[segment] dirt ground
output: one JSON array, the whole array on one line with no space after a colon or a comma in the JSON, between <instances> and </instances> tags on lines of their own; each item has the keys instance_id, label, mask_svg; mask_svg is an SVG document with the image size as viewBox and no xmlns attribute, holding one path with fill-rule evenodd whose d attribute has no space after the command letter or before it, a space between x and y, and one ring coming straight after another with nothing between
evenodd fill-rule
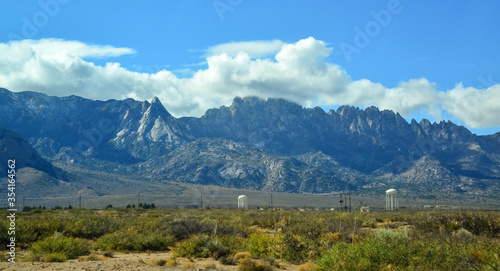
<instances>
[{"instance_id":1,"label":"dirt ground","mask_svg":"<svg viewBox=\"0 0 500 271\"><path fill-rule=\"evenodd\" d=\"M82 271L105 270L135 270L139 271L168 270L227 270L236 271L238 266L221 265L218 261L211 259L196 259L176 258L176 267L159 266L155 266L148 264L151 260L160 259L166 260L172 257L172 252L162 252L160 253L115 253L113 257L105 260L93 261L87 261L71 260L62 263L20 262L12 263L0 262L0 270L8 270L25 271L42 270L46 271L59 270L73 270ZM280 268L275 268L275 270L297 270L298 266L280 263Z\"/></svg>"}]
</instances>

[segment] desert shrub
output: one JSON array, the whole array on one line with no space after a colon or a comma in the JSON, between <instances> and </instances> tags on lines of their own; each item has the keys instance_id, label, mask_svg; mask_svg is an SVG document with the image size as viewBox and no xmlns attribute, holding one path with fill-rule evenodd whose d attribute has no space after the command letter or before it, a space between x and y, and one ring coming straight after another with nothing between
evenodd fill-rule
<instances>
[{"instance_id":1,"label":"desert shrub","mask_svg":"<svg viewBox=\"0 0 500 271\"><path fill-rule=\"evenodd\" d=\"M262 228L272 229L275 225L277 221L277 215L273 212L249 211L245 211L245 215L243 217L243 223L246 225L254 226L258 226Z\"/></svg>"},{"instance_id":2,"label":"desert shrub","mask_svg":"<svg viewBox=\"0 0 500 271\"><path fill-rule=\"evenodd\" d=\"M229 254L230 250L221 243L218 239L209 237L208 235L194 235L189 238L183 241L174 248L173 250L176 256L185 257L199 257L203 258L212 257L217 258L226 256Z\"/></svg>"},{"instance_id":3,"label":"desert shrub","mask_svg":"<svg viewBox=\"0 0 500 271\"><path fill-rule=\"evenodd\" d=\"M204 265L204 269L207 270L216 270L217 268L216 264L214 263L207 263Z\"/></svg>"},{"instance_id":4,"label":"desert shrub","mask_svg":"<svg viewBox=\"0 0 500 271\"><path fill-rule=\"evenodd\" d=\"M500 236L500 224L498 220L498 215L493 215L493 213L483 212L451 212L447 213L441 213L433 215L429 214L416 214L410 217L409 218L410 224L414 226L419 231L426 233L438 233L444 230L448 232L452 232L463 228L477 236L482 235L497 238Z\"/></svg>"},{"instance_id":5,"label":"desert shrub","mask_svg":"<svg viewBox=\"0 0 500 271\"><path fill-rule=\"evenodd\" d=\"M242 259L247 258L251 259L252 257L250 253L248 252L239 252L235 254L234 259L236 261L238 261Z\"/></svg>"},{"instance_id":6,"label":"desert shrub","mask_svg":"<svg viewBox=\"0 0 500 271\"><path fill-rule=\"evenodd\" d=\"M204 224L199 223L196 219L183 219L178 221L174 221L169 224L169 233L176 239L174 240L180 241L186 239L195 234L199 235L204 234L209 234L213 233L214 228L210 225Z\"/></svg>"},{"instance_id":7,"label":"desert shrub","mask_svg":"<svg viewBox=\"0 0 500 271\"><path fill-rule=\"evenodd\" d=\"M311 262L307 262L307 263L300 265L299 264L298 271L320 271L322 268L319 266Z\"/></svg>"},{"instance_id":8,"label":"desert shrub","mask_svg":"<svg viewBox=\"0 0 500 271\"><path fill-rule=\"evenodd\" d=\"M103 255L106 257L113 258L114 257L114 253L110 251L107 251L103 252Z\"/></svg>"},{"instance_id":9,"label":"desert shrub","mask_svg":"<svg viewBox=\"0 0 500 271\"><path fill-rule=\"evenodd\" d=\"M193 262L185 262L183 265L184 268L195 268L196 266L197 265Z\"/></svg>"},{"instance_id":10,"label":"desert shrub","mask_svg":"<svg viewBox=\"0 0 500 271\"><path fill-rule=\"evenodd\" d=\"M227 255L229 256L221 257L219 260L219 262L223 265L236 265L237 263L237 262L232 255Z\"/></svg>"},{"instance_id":11,"label":"desert shrub","mask_svg":"<svg viewBox=\"0 0 500 271\"><path fill-rule=\"evenodd\" d=\"M70 236L82 238L91 239L98 238L108 233L111 233L119 229L120 225L115 221L110 218L95 216L97 217L93 217L80 219L75 222L66 225L65 229L65 233Z\"/></svg>"},{"instance_id":12,"label":"desert shrub","mask_svg":"<svg viewBox=\"0 0 500 271\"><path fill-rule=\"evenodd\" d=\"M106 257L106 256L94 253L89 254L91 255L85 256L80 256L78 259L78 261L101 261L109 259L109 257Z\"/></svg>"},{"instance_id":13,"label":"desert shrub","mask_svg":"<svg viewBox=\"0 0 500 271\"><path fill-rule=\"evenodd\" d=\"M185 257L200 257L204 258L208 257L208 253L204 248L207 243L208 243L209 237L208 235L194 235L190 238L183 241L174 248L173 251L176 256Z\"/></svg>"},{"instance_id":14,"label":"desert shrub","mask_svg":"<svg viewBox=\"0 0 500 271\"><path fill-rule=\"evenodd\" d=\"M227 256L230 252L230 249L224 246L218 239L214 238L212 238L207 242L206 246L206 250L208 250L209 254L209 256L218 259L218 258Z\"/></svg>"},{"instance_id":15,"label":"desert shrub","mask_svg":"<svg viewBox=\"0 0 500 271\"><path fill-rule=\"evenodd\" d=\"M323 248L330 248L333 244L334 243L338 242L341 238L341 234L337 232L333 233L329 232L331 233L326 233L321 236L320 239L320 243Z\"/></svg>"},{"instance_id":16,"label":"desert shrub","mask_svg":"<svg viewBox=\"0 0 500 271\"><path fill-rule=\"evenodd\" d=\"M301 236L294 234L290 233L286 233L279 236L278 241L278 246L280 249L279 253L282 259L286 261L291 263L298 264L305 262L308 258L310 250L306 243Z\"/></svg>"},{"instance_id":17,"label":"desert shrub","mask_svg":"<svg viewBox=\"0 0 500 271\"><path fill-rule=\"evenodd\" d=\"M322 267L326 270L382 270L389 266L396 269L405 270L468 270L472 268L473 259L468 253L475 247L464 243L451 243L441 242L437 240L431 241L418 241L409 239L405 233L393 232L387 231L380 231L375 235L364 242L349 244L342 242L335 243L318 261L318 265ZM482 266L476 262L477 270L481 270L486 264Z\"/></svg>"},{"instance_id":18,"label":"desert shrub","mask_svg":"<svg viewBox=\"0 0 500 271\"><path fill-rule=\"evenodd\" d=\"M230 251L233 254L238 252L245 251L247 247L247 243L248 239L240 236L224 235L222 236L218 236L218 240L223 244L223 246L227 247Z\"/></svg>"},{"instance_id":19,"label":"desert shrub","mask_svg":"<svg viewBox=\"0 0 500 271\"><path fill-rule=\"evenodd\" d=\"M18 218L16 221L16 239L18 239L23 243L19 243L20 246L27 246L32 243L39 240L49 237L53 235L57 232L63 232L66 224L69 220L58 217L54 214L46 215L35 214L27 217Z\"/></svg>"},{"instance_id":20,"label":"desert shrub","mask_svg":"<svg viewBox=\"0 0 500 271\"><path fill-rule=\"evenodd\" d=\"M154 258L156 259L152 259L145 261L146 264L154 266L165 266L167 262L168 261L164 259Z\"/></svg>"},{"instance_id":21,"label":"desert shrub","mask_svg":"<svg viewBox=\"0 0 500 271\"><path fill-rule=\"evenodd\" d=\"M148 250L157 251L167 250L170 246L174 244L174 238L168 235L157 233L141 233L132 227L127 229L121 230L101 236L94 244L94 248L97 249L109 251L144 251Z\"/></svg>"},{"instance_id":22,"label":"desert shrub","mask_svg":"<svg viewBox=\"0 0 500 271\"><path fill-rule=\"evenodd\" d=\"M269 263L265 262L261 262L257 263L251 259L249 258L244 258L239 261L238 271L271 271L274 269L273 268Z\"/></svg>"},{"instance_id":23,"label":"desert shrub","mask_svg":"<svg viewBox=\"0 0 500 271\"><path fill-rule=\"evenodd\" d=\"M267 234L263 233L255 233L251 234L248 240L248 244L247 246L248 250L253 256L258 257L263 257L272 256L273 254L273 245L274 241L272 237Z\"/></svg>"},{"instance_id":24,"label":"desert shrub","mask_svg":"<svg viewBox=\"0 0 500 271\"><path fill-rule=\"evenodd\" d=\"M176 258L174 255L172 258L171 256L168 260L167 258L165 265L171 267L177 266L177 263Z\"/></svg>"},{"instance_id":25,"label":"desert shrub","mask_svg":"<svg viewBox=\"0 0 500 271\"><path fill-rule=\"evenodd\" d=\"M458 220L460 221L460 226L467 230L475 235L484 235L490 237L500 237L500 223L491 215L487 213L483 213L475 212L477 213L468 212L466 213L460 213L456 215Z\"/></svg>"},{"instance_id":26,"label":"desert shrub","mask_svg":"<svg viewBox=\"0 0 500 271\"><path fill-rule=\"evenodd\" d=\"M10 242L10 237L12 237L8 235L9 229L8 231L10 221L7 219L3 219L1 220L0 221L0 244L2 248L5 248Z\"/></svg>"},{"instance_id":27,"label":"desert shrub","mask_svg":"<svg viewBox=\"0 0 500 271\"><path fill-rule=\"evenodd\" d=\"M87 240L65 236L60 233L55 233L53 236L45 238L45 239L35 242L30 249L30 256L31 260L36 261L63 261L67 259L74 259L81 255L89 254L91 247L91 242Z\"/></svg>"},{"instance_id":28,"label":"desert shrub","mask_svg":"<svg viewBox=\"0 0 500 271\"><path fill-rule=\"evenodd\" d=\"M409 239L408 229L405 228L405 229L397 231L396 230L386 229L379 229L374 232L373 235L375 238L384 243L390 244L391 243L408 243Z\"/></svg>"},{"instance_id":29,"label":"desert shrub","mask_svg":"<svg viewBox=\"0 0 500 271\"><path fill-rule=\"evenodd\" d=\"M37 255L36 259L35 257L31 258L32 261L49 262L63 262L67 260L68 260L68 256L66 254L59 252L57 253L49 253L38 255Z\"/></svg>"},{"instance_id":30,"label":"desert shrub","mask_svg":"<svg viewBox=\"0 0 500 271\"><path fill-rule=\"evenodd\" d=\"M302 218L302 221L298 220L284 227L283 232L296 234L304 237L308 239L318 239L322 235L323 231L327 231L326 226L327 228L326 222L319 222L322 220L316 217L311 218L306 219Z\"/></svg>"}]
</instances>

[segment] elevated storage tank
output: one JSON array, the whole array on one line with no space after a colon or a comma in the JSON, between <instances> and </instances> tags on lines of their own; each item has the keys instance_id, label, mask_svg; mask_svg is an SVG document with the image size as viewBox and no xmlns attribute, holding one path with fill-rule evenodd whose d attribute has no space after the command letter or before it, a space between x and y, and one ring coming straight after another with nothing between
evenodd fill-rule
<instances>
[{"instance_id":1,"label":"elevated storage tank","mask_svg":"<svg viewBox=\"0 0 500 271\"><path fill-rule=\"evenodd\" d=\"M238 198L238 208L241 209L247 209L248 207L248 197L245 195L240 195Z\"/></svg>"},{"instance_id":2,"label":"elevated storage tank","mask_svg":"<svg viewBox=\"0 0 500 271\"><path fill-rule=\"evenodd\" d=\"M395 189L388 189L386 192L386 210L397 210L399 206L398 205L398 197L397 199L398 191Z\"/></svg>"}]
</instances>

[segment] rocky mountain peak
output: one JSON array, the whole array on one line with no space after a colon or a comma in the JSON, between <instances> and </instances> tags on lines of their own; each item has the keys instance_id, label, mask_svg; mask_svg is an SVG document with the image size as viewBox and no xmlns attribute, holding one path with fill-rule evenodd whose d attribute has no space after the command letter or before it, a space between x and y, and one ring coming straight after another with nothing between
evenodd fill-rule
<instances>
[{"instance_id":1,"label":"rocky mountain peak","mask_svg":"<svg viewBox=\"0 0 500 271\"><path fill-rule=\"evenodd\" d=\"M154 114L159 116L172 117L171 115L166 109L161 102L159 98L155 96L152 100L150 104L150 106L148 110L151 113L149 114Z\"/></svg>"}]
</instances>

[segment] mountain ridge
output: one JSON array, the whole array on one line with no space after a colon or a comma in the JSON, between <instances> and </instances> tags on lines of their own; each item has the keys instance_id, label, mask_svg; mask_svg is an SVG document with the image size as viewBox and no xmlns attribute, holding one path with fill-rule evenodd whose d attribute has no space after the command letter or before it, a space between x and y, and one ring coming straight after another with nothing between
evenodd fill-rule
<instances>
[{"instance_id":1,"label":"mountain ridge","mask_svg":"<svg viewBox=\"0 0 500 271\"><path fill-rule=\"evenodd\" d=\"M380 110L373 106L362 109L345 105L327 112L320 108L305 108L295 103L276 98L266 100L255 97L236 97L231 105L210 109L201 117L173 117L156 96L151 102L130 100L93 101L76 96L56 97L34 92L12 92L0 88L0 112L5 118L0 119L0 126L19 132L47 159L61 163L70 163L90 168L97 163L106 171L119 170L134 175L146 175L152 179L169 179L184 182L248 188L249 184L255 188L272 191L323 193L331 191L360 191L367 187L382 187L395 182L403 187L416 184L433 185L428 189L444 189L453 193L479 193L496 191L500 177L500 133L481 137L451 122L407 121L399 114L389 110Z\"/></svg>"}]
</instances>

